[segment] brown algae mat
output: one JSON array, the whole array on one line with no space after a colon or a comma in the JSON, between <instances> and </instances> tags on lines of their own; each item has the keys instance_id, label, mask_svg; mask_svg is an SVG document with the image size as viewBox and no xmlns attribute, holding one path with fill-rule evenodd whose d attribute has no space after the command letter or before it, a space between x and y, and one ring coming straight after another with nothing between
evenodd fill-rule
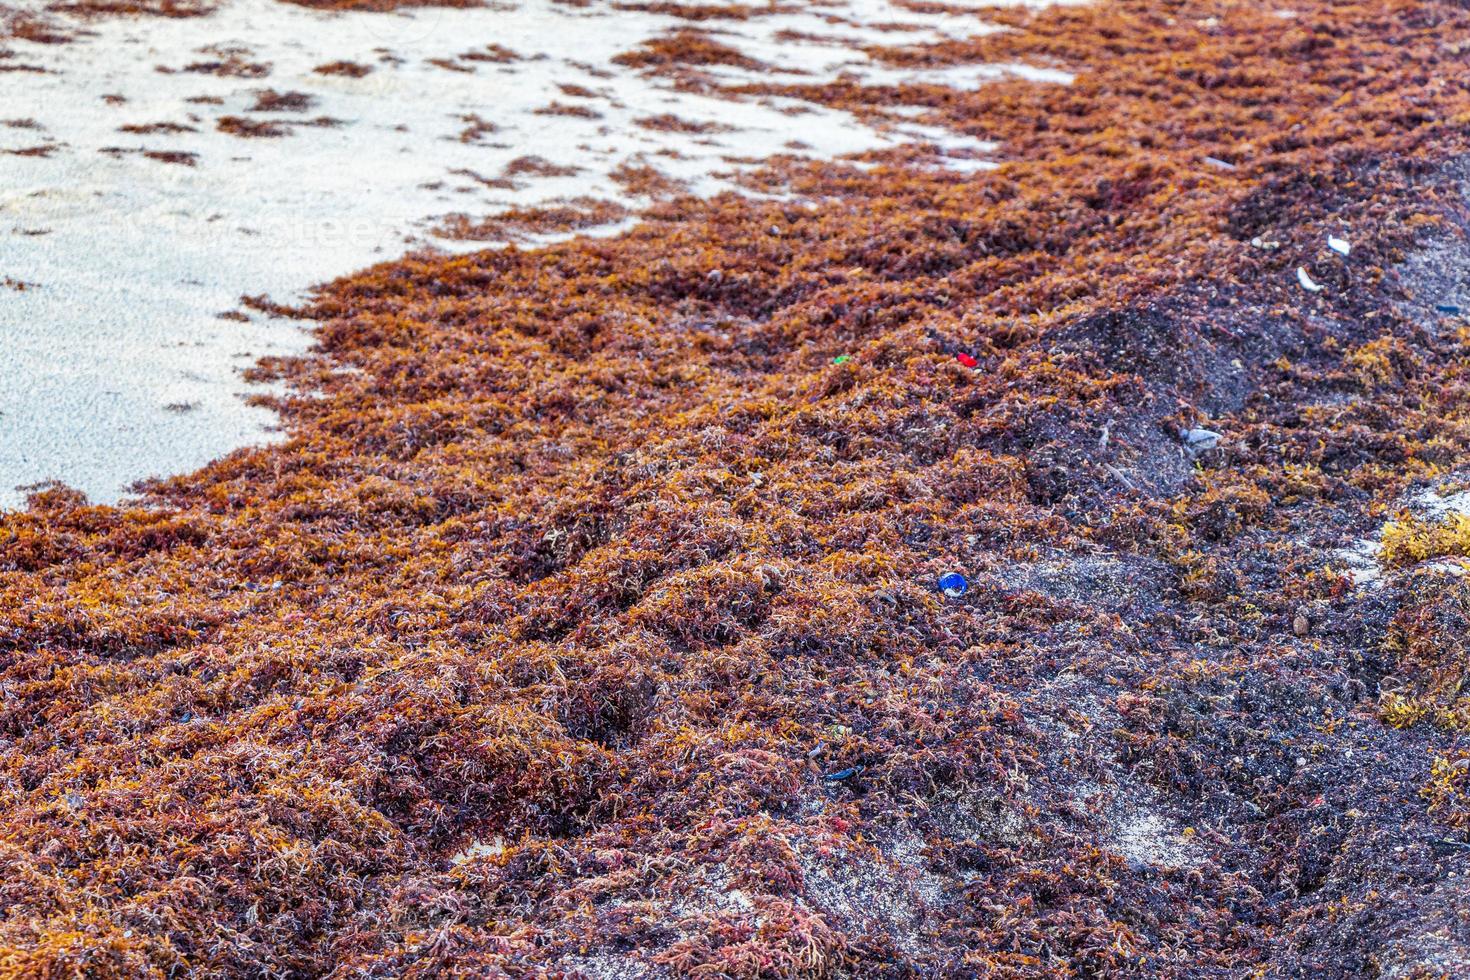
<instances>
[{"instance_id":1,"label":"brown algae mat","mask_svg":"<svg viewBox=\"0 0 1470 980\"><path fill-rule=\"evenodd\" d=\"M1458 308L1467 269L1470 10L1448 2L1118 3L987 15L1013 31L911 52L916 62L1049 61L1079 73L1070 87L1002 81L977 90L824 88L804 95L862 111L865 100L924 105L951 125L1002 140L1002 168L968 177L875 157L868 168L773 161L758 183L790 199L667 200L620 238L390 263L324 287L309 308L320 351L259 369L290 385L279 403L291 439L149 487L136 507L96 507L57 487L0 523L0 976L683 977L1453 977L1470 971L1470 589L1444 562L1470 552L1467 528L1394 515L1404 495L1470 462L1470 334ZM1338 553L1388 522L1378 581L1355 582ZM691 41L649 70L691 71L709 46ZM935 588L948 571L970 581L958 597Z\"/></svg>"}]
</instances>

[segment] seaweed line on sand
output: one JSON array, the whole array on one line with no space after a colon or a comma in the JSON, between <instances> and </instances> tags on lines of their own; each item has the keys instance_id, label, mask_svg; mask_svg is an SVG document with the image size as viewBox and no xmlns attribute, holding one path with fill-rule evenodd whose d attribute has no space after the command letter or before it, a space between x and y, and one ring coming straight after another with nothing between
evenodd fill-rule
<instances>
[{"instance_id":1,"label":"seaweed line on sand","mask_svg":"<svg viewBox=\"0 0 1470 980\"><path fill-rule=\"evenodd\" d=\"M324 286L303 308L320 350L265 362L289 439L150 486L138 506L101 508L58 486L0 520L0 974L608 977L1438 977L1470 970L1464 854L1470 807L1464 690L1470 592L1435 563L1468 548L1458 526L1400 514L1375 588L1357 587L1337 551L1383 527L1403 499L1470 467L1469 335L1449 296L1470 269L1468 10L1451 2L1298 2L1288 11L1224 0L1121 0L1091 7L986 12L1013 30L890 55L921 65L1054 59L1077 69L1073 85L910 90L952 125L978 124L1003 141L1006 163L986 175L961 175L886 157L867 170L785 159L747 174L750 185L814 201L670 198L618 237L390 262ZM874 93L837 81L800 94L860 113ZM932 586L954 568L971 582L957 599Z\"/></svg>"}]
</instances>

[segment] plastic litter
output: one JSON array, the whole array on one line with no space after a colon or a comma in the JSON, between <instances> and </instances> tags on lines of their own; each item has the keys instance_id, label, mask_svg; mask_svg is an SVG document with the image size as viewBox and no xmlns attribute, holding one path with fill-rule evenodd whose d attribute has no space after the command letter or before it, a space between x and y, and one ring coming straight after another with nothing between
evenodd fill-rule
<instances>
[{"instance_id":1,"label":"plastic litter","mask_svg":"<svg viewBox=\"0 0 1470 980\"><path fill-rule=\"evenodd\" d=\"M833 359L832 363L835 365L840 365L846 363L850 360L850 355L842 354L844 355L839 355Z\"/></svg>"},{"instance_id":2,"label":"plastic litter","mask_svg":"<svg viewBox=\"0 0 1470 980\"><path fill-rule=\"evenodd\" d=\"M1193 428L1182 432L1182 438L1192 451L1200 452L1215 448L1219 443L1222 437L1220 433L1202 428Z\"/></svg>"},{"instance_id":3,"label":"plastic litter","mask_svg":"<svg viewBox=\"0 0 1470 980\"><path fill-rule=\"evenodd\" d=\"M1237 169L1235 165L1223 160L1209 156L1202 158L1206 164L1222 170L1231 171Z\"/></svg>"},{"instance_id":4,"label":"plastic litter","mask_svg":"<svg viewBox=\"0 0 1470 980\"><path fill-rule=\"evenodd\" d=\"M1458 305L1452 304L1437 304L1435 309L1439 312L1452 315L1461 313L1461 309Z\"/></svg>"},{"instance_id":5,"label":"plastic litter","mask_svg":"<svg viewBox=\"0 0 1470 980\"><path fill-rule=\"evenodd\" d=\"M1346 240L1329 235L1327 239L1328 247L1335 252L1343 256L1349 256L1351 249L1351 244Z\"/></svg>"},{"instance_id":6,"label":"plastic litter","mask_svg":"<svg viewBox=\"0 0 1470 980\"><path fill-rule=\"evenodd\" d=\"M1266 250L1274 250L1280 247L1280 242L1268 240L1258 236L1251 239L1251 246Z\"/></svg>"},{"instance_id":7,"label":"plastic litter","mask_svg":"<svg viewBox=\"0 0 1470 980\"><path fill-rule=\"evenodd\" d=\"M956 360L965 367L970 368L974 368L978 366L978 359L967 353L962 352L956 355Z\"/></svg>"},{"instance_id":8,"label":"plastic litter","mask_svg":"<svg viewBox=\"0 0 1470 980\"><path fill-rule=\"evenodd\" d=\"M955 599L961 596L968 590L968 582L964 576L955 572L950 572L941 576L938 581L938 586L945 595Z\"/></svg>"},{"instance_id":9,"label":"plastic litter","mask_svg":"<svg viewBox=\"0 0 1470 980\"><path fill-rule=\"evenodd\" d=\"M823 776L824 781L831 782L841 782L855 777L859 775L863 772L865 767L861 765L856 765Z\"/></svg>"},{"instance_id":10,"label":"plastic litter","mask_svg":"<svg viewBox=\"0 0 1470 980\"><path fill-rule=\"evenodd\" d=\"M1317 292L1322 291L1325 287L1313 281L1303 266L1297 268L1297 278L1302 287L1310 292Z\"/></svg>"}]
</instances>

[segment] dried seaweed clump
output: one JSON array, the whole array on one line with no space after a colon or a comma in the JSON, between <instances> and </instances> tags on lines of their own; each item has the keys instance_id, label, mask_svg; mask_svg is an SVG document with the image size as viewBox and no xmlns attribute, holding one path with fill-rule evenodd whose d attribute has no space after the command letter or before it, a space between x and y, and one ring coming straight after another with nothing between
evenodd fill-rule
<instances>
[{"instance_id":1,"label":"dried seaweed clump","mask_svg":"<svg viewBox=\"0 0 1470 980\"><path fill-rule=\"evenodd\" d=\"M670 0L654 0L654 2L619 2L612 4L615 10L658 14L696 22L711 20L745 20L753 16L776 14L792 9L785 5L774 3L755 5L737 3L721 4L678 3Z\"/></svg>"},{"instance_id":2,"label":"dried seaweed clump","mask_svg":"<svg viewBox=\"0 0 1470 980\"><path fill-rule=\"evenodd\" d=\"M516 241L535 236L566 233L615 223L628 217L629 210L618 202L584 197L538 207L510 208L488 218L475 219L465 215L451 215L442 220L435 229L435 235L459 240Z\"/></svg>"},{"instance_id":3,"label":"dried seaweed clump","mask_svg":"<svg viewBox=\"0 0 1470 980\"><path fill-rule=\"evenodd\" d=\"M698 121L688 120L670 113L664 113L655 116L643 117L634 120L640 127L661 132L674 132L688 134L711 134L731 131L732 127L711 121Z\"/></svg>"},{"instance_id":4,"label":"dried seaweed clump","mask_svg":"<svg viewBox=\"0 0 1470 980\"><path fill-rule=\"evenodd\" d=\"M374 70L372 66L345 60L340 60L320 65L313 69L314 73L331 76L339 76L355 78L363 78Z\"/></svg>"},{"instance_id":5,"label":"dried seaweed clump","mask_svg":"<svg viewBox=\"0 0 1470 980\"><path fill-rule=\"evenodd\" d=\"M673 66L726 66L755 71L765 67L761 62L742 53L737 49L718 41L704 33L692 30L684 30L646 41L635 50L617 56L612 60L621 66L642 69L658 69Z\"/></svg>"},{"instance_id":6,"label":"dried seaweed clump","mask_svg":"<svg viewBox=\"0 0 1470 980\"><path fill-rule=\"evenodd\" d=\"M213 56L208 60L192 62L176 71L187 73L236 78L263 78L271 73L273 67L268 63L258 62L250 60L251 54L247 49L237 48L215 48L205 52ZM161 73L172 73L176 70L161 65L157 70Z\"/></svg>"},{"instance_id":7,"label":"dried seaweed clump","mask_svg":"<svg viewBox=\"0 0 1470 980\"><path fill-rule=\"evenodd\" d=\"M219 116L216 122L216 128L220 131L241 138L277 138L289 135L291 131L288 125L270 120L256 120L234 115Z\"/></svg>"},{"instance_id":8,"label":"dried seaweed clump","mask_svg":"<svg viewBox=\"0 0 1470 980\"><path fill-rule=\"evenodd\" d=\"M316 105L316 99L308 94L294 91L278 92L273 89L266 89L256 92L256 100L249 111L256 112L304 112Z\"/></svg>"},{"instance_id":9,"label":"dried seaweed clump","mask_svg":"<svg viewBox=\"0 0 1470 980\"><path fill-rule=\"evenodd\" d=\"M533 114L545 116L561 116L588 119L601 119L603 115L588 105L563 103L557 99L552 102L535 110Z\"/></svg>"},{"instance_id":10,"label":"dried seaweed clump","mask_svg":"<svg viewBox=\"0 0 1470 980\"><path fill-rule=\"evenodd\" d=\"M428 7L470 8L482 6L484 0L278 0L278 2L288 3L313 9L345 11L388 12L405 8Z\"/></svg>"},{"instance_id":11,"label":"dried seaweed clump","mask_svg":"<svg viewBox=\"0 0 1470 980\"><path fill-rule=\"evenodd\" d=\"M197 128L189 125L169 122L158 122L147 124L129 124L118 127L118 132L140 135L173 135L185 133L198 132Z\"/></svg>"},{"instance_id":12,"label":"dried seaweed clump","mask_svg":"<svg viewBox=\"0 0 1470 980\"><path fill-rule=\"evenodd\" d=\"M569 164L558 164L536 155L517 157L504 167L502 173L507 178L522 177L551 178L573 176L580 172L580 168ZM473 121L472 130L461 136L462 141L473 132L476 136L484 131L482 122L472 117Z\"/></svg>"},{"instance_id":13,"label":"dried seaweed clump","mask_svg":"<svg viewBox=\"0 0 1470 980\"><path fill-rule=\"evenodd\" d=\"M188 18L205 16L213 12L218 4L217 0L59 0L52 0L45 8L54 12L98 17L126 15L177 18Z\"/></svg>"}]
</instances>

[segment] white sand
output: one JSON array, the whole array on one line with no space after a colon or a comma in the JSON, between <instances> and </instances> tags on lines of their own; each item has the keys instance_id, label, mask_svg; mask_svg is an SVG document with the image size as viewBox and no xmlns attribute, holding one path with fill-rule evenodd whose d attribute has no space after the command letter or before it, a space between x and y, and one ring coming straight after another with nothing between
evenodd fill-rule
<instances>
[{"instance_id":1,"label":"white sand","mask_svg":"<svg viewBox=\"0 0 1470 980\"><path fill-rule=\"evenodd\" d=\"M303 351L310 342L299 326L254 315L248 324L217 318L247 294L294 302L312 285L428 244L459 252L485 246L432 238L433 219L454 212L481 218L510 207L587 194L639 207L608 175L626 161L646 161L704 195L731 189L732 159L758 159L782 152L831 158L904 143L930 144L938 166L982 170L990 144L921 125L906 110L875 126L812 104L793 116L790 102L685 93L611 61L648 39L692 25L779 69L773 80L816 81L845 77L876 86L916 79L970 88L1009 70L1049 84L1068 80L1062 72L982 65L909 74L875 65L862 46L922 44L991 30L973 14L913 12L888 0L838 0L743 21L684 22L666 16L527 0L468 10L426 8L395 14L314 12L272 0L224 0L213 16L191 19L118 19L93 22L74 44L12 43L8 63L41 66L47 73L0 73L0 120L34 120L35 126L0 125L0 151L52 146L50 156L0 155L0 281L0 408L0 508L22 502L15 486L57 478L101 501L116 501L135 478L188 471L239 446L267 440L273 415L244 405L239 370L264 354ZM496 179L511 161L528 155L579 168L573 177L517 177L515 189L495 188L456 170ZM216 129L220 117L297 123L283 139L243 139ZM181 71L192 63L218 60L232 50L245 62L271 66L265 78L229 77ZM651 131L634 120L666 113L731 128L713 135ZM302 113L251 112L260 89L310 94L316 103ZM374 66L364 79L315 74L314 67L342 59ZM460 57L494 43L522 58L502 65ZM173 123L194 130L173 134L120 133L119 126ZM553 102L592 108L598 119L536 113ZM194 167L148 159L141 150L197 153ZM759 75L722 68L708 74L718 84L739 84ZM495 128L463 142L469 116ZM594 98L567 95L558 85L571 83L597 92ZM298 125L323 115L341 122L333 127ZM818 37L800 42L776 36L784 30Z\"/></svg>"}]
</instances>

